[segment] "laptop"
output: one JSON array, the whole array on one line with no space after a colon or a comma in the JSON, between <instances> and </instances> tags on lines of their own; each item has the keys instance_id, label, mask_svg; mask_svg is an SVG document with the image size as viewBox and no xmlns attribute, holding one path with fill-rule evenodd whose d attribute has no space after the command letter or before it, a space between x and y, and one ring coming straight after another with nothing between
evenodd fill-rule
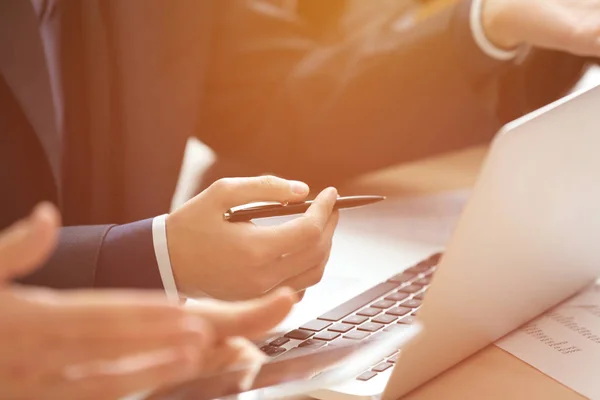
<instances>
[{"instance_id":1,"label":"laptop","mask_svg":"<svg viewBox=\"0 0 600 400\"><path fill-rule=\"evenodd\" d=\"M214 375L201 376L143 397L150 400L253 399L272 399L293 398L303 393L320 400L371 399L396 400L473 354L595 282L600 274L600 144L600 117L595 114L600 100L600 86L570 95L505 126L495 137L476 184L445 248L396 273L317 317L259 344L270 360L258 368L246 366ZM244 390L238 383L251 378Z\"/></svg>"},{"instance_id":2,"label":"laptop","mask_svg":"<svg viewBox=\"0 0 600 400\"><path fill-rule=\"evenodd\" d=\"M323 349L342 344L401 334L418 320L420 333L394 354L390 354L367 366L353 378L328 388L311 391L311 397L324 400L355 399L397 399L596 281L600 273L600 116L597 112L600 101L600 87L594 87L568 96L506 125L495 137L477 182L443 253L434 254L361 293L314 319L260 345L263 352L276 360L294 349Z\"/></svg>"}]
</instances>

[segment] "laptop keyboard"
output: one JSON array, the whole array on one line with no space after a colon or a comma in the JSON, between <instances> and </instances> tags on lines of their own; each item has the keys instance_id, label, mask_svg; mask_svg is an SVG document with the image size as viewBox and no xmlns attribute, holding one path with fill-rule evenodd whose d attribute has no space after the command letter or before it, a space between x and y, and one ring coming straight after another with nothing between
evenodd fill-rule
<instances>
[{"instance_id":1,"label":"laptop keyboard","mask_svg":"<svg viewBox=\"0 0 600 400\"><path fill-rule=\"evenodd\" d=\"M270 357L288 356L299 349L315 349L349 343L348 341L376 340L382 336L398 330L404 330L403 325L413 323L442 254L437 253L384 282L380 283L313 320L306 323L280 337L275 338L262 346L261 350ZM392 367L398 357L398 351L397 350L355 378L361 381L367 381Z\"/></svg>"}]
</instances>

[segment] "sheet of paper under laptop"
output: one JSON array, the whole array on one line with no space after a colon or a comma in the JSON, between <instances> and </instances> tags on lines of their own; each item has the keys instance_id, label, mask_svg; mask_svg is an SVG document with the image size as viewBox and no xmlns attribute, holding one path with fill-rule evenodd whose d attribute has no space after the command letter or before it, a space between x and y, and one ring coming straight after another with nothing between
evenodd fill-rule
<instances>
[{"instance_id":1,"label":"sheet of paper under laptop","mask_svg":"<svg viewBox=\"0 0 600 400\"><path fill-rule=\"evenodd\" d=\"M597 375L600 370L600 284L596 285L575 296L499 341L496 345L524 361L545 374L589 399L600 399L600 382Z\"/></svg>"}]
</instances>

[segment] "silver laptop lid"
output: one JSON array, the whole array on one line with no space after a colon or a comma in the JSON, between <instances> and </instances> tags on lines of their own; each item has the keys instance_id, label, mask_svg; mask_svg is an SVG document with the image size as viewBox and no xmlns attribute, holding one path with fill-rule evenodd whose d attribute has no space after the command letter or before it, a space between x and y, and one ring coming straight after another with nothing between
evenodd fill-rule
<instances>
[{"instance_id":1,"label":"silver laptop lid","mask_svg":"<svg viewBox=\"0 0 600 400\"><path fill-rule=\"evenodd\" d=\"M507 125L496 136L476 184L426 296L419 317L424 328L422 334L404 350L387 386L384 399L396 399L580 290L600 276L600 86L567 97Z\"/></svg>"}]
</instances>

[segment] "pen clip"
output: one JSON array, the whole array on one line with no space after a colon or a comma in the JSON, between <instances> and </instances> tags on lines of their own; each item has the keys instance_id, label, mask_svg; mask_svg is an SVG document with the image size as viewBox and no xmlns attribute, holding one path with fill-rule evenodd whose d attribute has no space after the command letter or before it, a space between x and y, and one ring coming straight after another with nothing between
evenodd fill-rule
<instances>
[{"instance_id":1,"label":"pen clip","mask_svg":"<svg viewBox=\"0 0 600 400\"><path fill-rule=\"evenodd\" d=\"M290 204L288 201L282 203L278 202L255 202L233 207L227 210L223 215L225 220L229 220L234 214L242 211L263 210L267 210L273 208L278 208L283 206L284 207Z\"/></svg>"}]
</instances>

